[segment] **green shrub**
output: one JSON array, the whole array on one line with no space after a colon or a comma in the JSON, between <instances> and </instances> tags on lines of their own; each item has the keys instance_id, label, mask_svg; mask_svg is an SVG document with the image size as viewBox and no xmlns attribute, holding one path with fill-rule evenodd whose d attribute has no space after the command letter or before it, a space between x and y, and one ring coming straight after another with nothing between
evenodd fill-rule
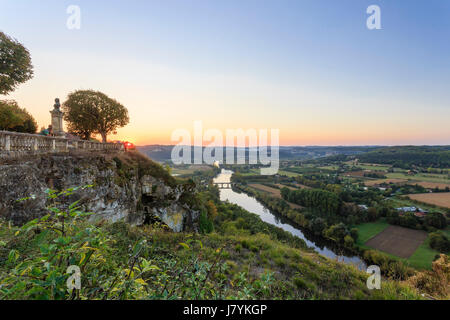
<instances>
[{"instance_id":1,"label":"green shrub","mask_svg":"<svg viewBox=\"0 0 450 320\"><path fill-rule=\"evenodd\" d=\"M297 288L300 289L307 289L308 287L308 286L305 280L299 277L294 277L293 281Z\"/></svg>"},{"instance_id":2,"label":"green shrub","mask_svg":"<svg viewBox=\"0 0 450 320\"><path fill-rule=\"evenodd\" d=\"M430 247L443 253L446 253L450 251L450 240L443 234L439 232L432 232L434 233L430 233L429 238Z\"/></svg>"},{"instance_id":3,"label":"green shrub","mask_svg":"<svg viewBox=\"0 0 450 320\"><path fill-rule=\"evenodd\" d=\"M211 220L208 219L207 215L204 211L200 214L199 221L199 231L204 234L210 233L214 230L214 226Z\"/></svg>"},{"instance_id":4,"label":"green shrub","mask_svg":"<svg viewBox=\"0 0 450 320\"><path fill-rule=\"evenodd\" d=\"M344 238L344 245L349 248L352 248L354 244L354 240L350 235L346 235Z\"/></svg>"}]
</instances>

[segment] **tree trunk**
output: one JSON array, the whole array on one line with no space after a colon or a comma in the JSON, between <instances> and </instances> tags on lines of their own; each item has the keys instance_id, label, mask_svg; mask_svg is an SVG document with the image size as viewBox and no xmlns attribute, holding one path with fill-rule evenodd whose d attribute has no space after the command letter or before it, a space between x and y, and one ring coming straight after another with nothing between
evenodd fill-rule
<instances>
[{"instance_id":1,"label":"tree trunk","mask_svg":"<svg viewBox=\"0 0 450 320\"><path fill-rule=\"evenodd\" d=\"M102 142L105 143L107 142L107 134L105 133L101 133L102 138Z\"/></svg>"},{"instance_id":2,"label":"tree trunk","mask_svg":"<svg viewBox=\"0 0 450 320\"><path fill-rule=\"evenodd\" d=\"M89 141L91 137L91 133L89 132L85 132L83 136L84 140L85 140Z\"/></svg>"}]
</instances>

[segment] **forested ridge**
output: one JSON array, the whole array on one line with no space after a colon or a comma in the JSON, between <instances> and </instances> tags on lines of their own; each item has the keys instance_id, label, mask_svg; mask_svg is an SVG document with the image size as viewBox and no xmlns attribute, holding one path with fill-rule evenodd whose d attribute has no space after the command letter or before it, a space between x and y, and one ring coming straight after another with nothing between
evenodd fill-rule
<instances>
[{"instance_id":1,"label":"forested ridge","mask_svg":"<svg viewBox=\"0 0 450 320\"><path fill-rule=\"evenodd\" d=\"M362 162L372 163L389 164L399 167L407 168L411 166L442 168L450 168L450 146L402 146L400 147L390 147L379 149L358 155L357 158Z\"/></svg>"}]
</instances>

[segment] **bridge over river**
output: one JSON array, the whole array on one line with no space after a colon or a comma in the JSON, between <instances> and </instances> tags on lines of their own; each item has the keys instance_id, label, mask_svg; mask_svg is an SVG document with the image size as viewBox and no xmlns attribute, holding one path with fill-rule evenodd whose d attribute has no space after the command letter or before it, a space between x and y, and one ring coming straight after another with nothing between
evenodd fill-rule
<instances>
[{"instance_id":1,"label":"bridge over river","mask_svg":"<svg viewBox=\"0 0 450 320\"><path fill-rule=\"evenodd\" d=\"M232 189L232 187L236 184L229 182L214 182L213 184L219 188L220 189Z\"/></svg>"}]
</instances>

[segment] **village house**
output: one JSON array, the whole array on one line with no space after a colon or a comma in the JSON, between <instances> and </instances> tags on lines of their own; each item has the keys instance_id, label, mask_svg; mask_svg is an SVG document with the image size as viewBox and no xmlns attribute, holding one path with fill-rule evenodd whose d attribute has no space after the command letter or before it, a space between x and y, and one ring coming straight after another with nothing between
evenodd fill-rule
<instances>
[{"instance_id":1,"label":"village house","mask_svg":"<svg viewBox=\"0 0 450 320\"><path fill-rule=\"evenodd\" d=\"M428 212L418 207L410 206L412 207L400 207L395 209L399 212L399 215L403 215L408 212L412 212L417 217L422 218L426 216Z\"/></svg>"}]
</instances>

